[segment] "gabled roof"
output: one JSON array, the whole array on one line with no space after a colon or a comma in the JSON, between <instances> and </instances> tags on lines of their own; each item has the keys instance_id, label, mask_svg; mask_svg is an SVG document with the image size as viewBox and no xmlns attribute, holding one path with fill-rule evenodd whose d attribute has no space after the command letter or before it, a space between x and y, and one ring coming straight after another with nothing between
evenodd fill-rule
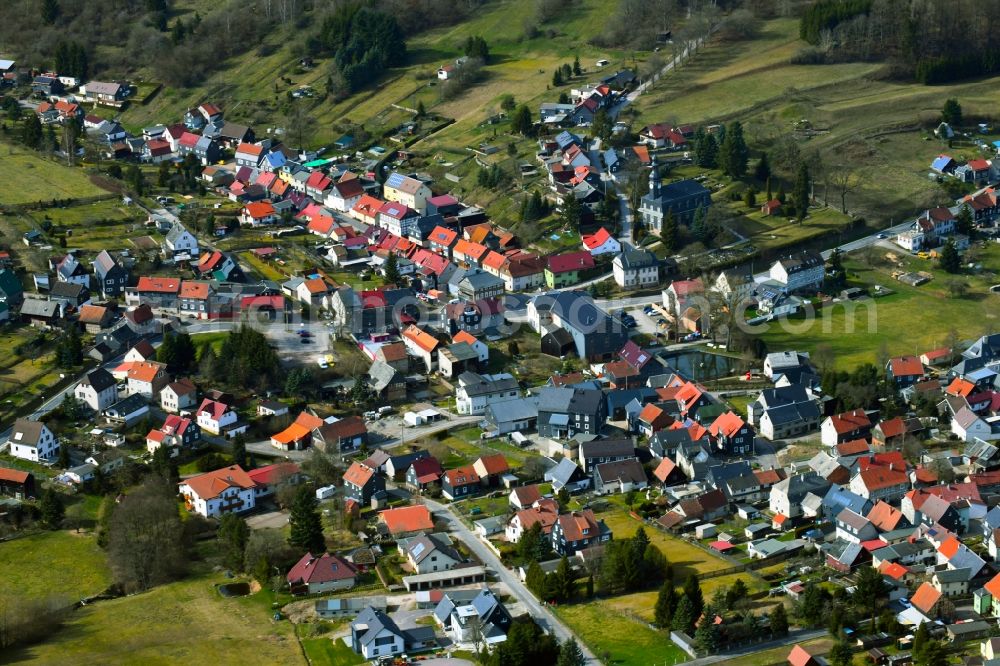
<instances>
[{"instance_id":1,"label":"gabled roof","mask_svg":"<svg viewBox=\"0 0 1000 666\"><path fill-rule=\"evenodd\" d=\"M186 485L200 498L204 500L215 498L229 488L233 487L243 489L254 488L256 485L247 473L238 465L234 465L193 477L180 482L182 486Z\"/></svg>"},{"instance_id":2,"label":"gabled roof","mask_svg":"<svg viewBox=\"0 0 1000 666\"><path fill-rule=\"evenodd\" d=\"M440 344L439 340L429 333L421 329L415 325L409 325L403 332L403 337L410 340L422 350L428 352L434 351Z\"/></svg>"},{"instance_id":3,"label":"gabled roof","mask_svg":"<svg viewBox=\"0 0 1000 666\"><path fill-rule=\"evenodd\" d=\"M385 524L391 533L395 534L433 529L433 521L429 510L423 505L413 505L386 510L379 513L379 520Z\"/></svg>"},{"instance_id":4,"label":"gabled roof","mask_svg":"<svg viewBox=\"0 0 1000 666\"><path fill-rule=\"evenodd\" d=\"M573 271L586 270L593 268L595 265L593 257L589 252L585 251L550 256L547 263L547 268L551 273L556 274Z\"/></svg>"},{"instance_id":5,"label":"gabled roof","mask_svg":"<svg viewBox=\"0 0 1000 666\"><path fill-rule=\"evenodd\" d=\"M362 488L366 486L375 474L375 470L359 462L353 462L343 476L344 483L349 483Z\"/></svg>"},{"instance_id":6,"label":"gabled roof","mask_svg":"<svg viewBox=\"0 0 1000 666\"><path fill-rule=\"evenodd\" d=\"M919 610L926 615L931 615L935 606L941 598L942 593L929 582L924 582L918 588L911 598L910 603Z\"/></svg>"}]
</instances>

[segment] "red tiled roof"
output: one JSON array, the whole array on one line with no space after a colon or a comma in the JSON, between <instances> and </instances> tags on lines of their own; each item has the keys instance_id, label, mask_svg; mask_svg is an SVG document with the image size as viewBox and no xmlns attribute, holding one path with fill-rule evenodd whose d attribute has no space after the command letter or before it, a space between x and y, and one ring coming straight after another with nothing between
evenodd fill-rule
<instances>
[{"instance_id":1,"label":"red tiled roof","mask_svg":"<svg viewBox=\"0 0 1000 666\"><path fill-rule=\"evenodd\" d=\"M902 356L890 359L889 363L891 372L894 377L922 376L924 373L923 365L918 357L912 356Z\"/></svg>"},{"instance_id":2,"label":"red tiled roof","mask_svg":"<svg viewBox=\"0 0 1000 666\"><path fill-rule=\"evenodd\" d=\"M839 444L836 448L839 456L847 456L861 454L870 452L870 445L865 439L858 439Z\"/></svg>"},{"instance_id":3,"label":"red tiled roof","mask_svg":"<svg viewBox=\"0 0 1000 666\"><path fill-rule=\"evenodd\" d=\"M955 396L968 397L976 388L975 384L964 379L956 377L952 382L945 390L946 393Z\"/></svg>"},{"instance_id":4,"label":"red tiled roof","mask_svg":"<svg viewBox=\"0 0 1000 666\"><path fill-rule=\"evenodd\" d=\"M586 538L592 538L598 535L599 527L593 511L590 508L566 514L559 515L557 521L561 527L562 533L566 541L571 542L580 540ZM587 534L584 534L584 529L588 530Z\"/></svg>"},{"instance_id":5,"label":"red tiled roof","mask_svg":"<svg viewBox=\"0 0 1000 666\"><path fill-rule=\"evenodd\" d=\"M298 465L291 463L277 463L249 471L248 474L255 483L266 485L282 480L299 471Z\"/></svg>"},{"instance_id":6,"label":"red tiled roof","mask_svg":"<svg viewBox=\"0 0 1000 666\"><path fill-rule=\"evenodd\" d=\"M935 605L941 599L941 592L928 582L924 582L918 588L911 598L910 603L924 614L931 614Z\"/></svg>"},{"instance_id":7,"label":"red tiled roof","mask_svg":"<svg viewBox=\"0 0 1000 666\"><path fill-rule=\"evenodd\" d=\"M654 477L658 479L661 483L665 483L666 481L677 467L677 466L670 458L663 458L653 473Z\"/></svg>"},{"instance_id":8,"label":"red tiled roof","mask_svg":"<svg viewBox=\"0 0 1000 666\"><path fill-rule=\"evenodd\" d=\"M384 523L392 534L406 533L433 529L433 521L429 510L423 505L415 505L380 511L379 520Z\"/></svg>"},{"instance_id":9,"label":"red tiled roof","mask_svg":"<svg viewBox=\"0 0 1000 666\"><path fill-rule=\"evenodd\" d=\"M584 235L582 239L584 245L588 250L592 251L599 248L612 238L610 233L606 228L602 227L599 230L592 234Z\"/></svg>"},{"instance_id":10,"label":"red tiled roof","mask_svg":"<svg viewBox=\"0 0 1000 666\"><path fill-rule=\"evenodd\" d=\"M908 478L905 472L886 467L874 466L858 473L867 490L872 491L879 490L899 485L904 485L908 482Z\"/></svg>"},{"instance_id":11,"label":"red tiled roof","mask_svg":"<svg viewBox=\"0 0 1000 666\"><path fill-rule=\"evenodd\" d=\"M25 483L30 475L28 472L7 468L0 467L0 480L13 482L16 483Z\"/></svg>"},{"instance_id":12,"label":"red tiled roof","mask_svg":"<svg viewBox=\"0 0 1000 666\"><path fill-rule=\"evenodd\" d=\"M508 463L503 455L498 453L480 457L476 462L476 467L481 469L486 472L486 475L491 476L509 471L509 467Z\"/></svg>"},{"instance_id":13,"label":"red tiled roof","mask_svg":"<svg viewBox=\"0 0 1000 666\"><path fill-rule=\"evenodd\" d=\"M205 500L214 498L230 487L235 487L243 489L255 487L255 484L248 474L238 465L234 465L193 477L180 482L180 485L186 485L200 498Z\"/></svg>"},{"instance_id":14,"label":"red tiled roof","mask_svg":"<svg viewBox=\"0 0 1000 666\"><path fill-rule=\"evenodd\" d=\"M746 426L745 421L734 412L730 411L718 416L708 429L715 438L721 436L730 437L735 436L740 430Z\"/></svg>"},{"instance_id":15,"label":"red tiled roof","mask_svg":"<svg viewBox=\"0 0 1000 666\"><path fill-rule=\"evenodd\" d=\"M246 214L253 219L261 219L275 214L275 210L273 206L270 202L254 202L246 205L245 210Z\"/></svg>"},{"instance_id":16,"label":"red tiled roof","mask_svg":"<svg viewBox=\"0 0 1000 666\"><path fill-rule=\"evenodd\" d=\"M336 556L326 553L318 557L307 552L287 574L286 579L291 584L301 583L306 584L318 584L354 578L356 572L352 565Z\"/></svg>"},{"instance_id":17,"label":"red tiled roof","mask_svg":"<svg viewBox=\"0 0 1000 666\"><path fill-rule=\"evenodd\" d=\"M884 501L879 500L869 512L866 517L871 524L881 531L891 531L897 528L903 518L902 512Z\"/></svg>"},{"instance_id":18,"label":"red tiled roof","mask_svg":"<svg viewBox=\"0 0 1000 666\"><path fill-rule=\"evenodd\" d=\"M414 325L412 325L403 330L403 337L409 339L425 352L430 352L437 348L439 341L433 336Z\"/></svg>"},{"instance_id":19,"label":"red tiled roof","mask_svg":"<svg viewBox=\"0 0 1000 666\"><path fill-rule=\"evenodd\" d=\"M180 290L181 279L173 277L166 278L152 277L140 277L138 282L137 289L140 292L171 293L176 293Z\"/></svg>"},{"instance_id":20,"label":"red tiled roof","mask_svg":"<svg viewBox=\"0 0 1000 666\"><path fill-rule=\"evenodd\" d=\"M861 410L855 410L847 412L829 417L836 432L839 434L850 432L857 429L871 426L871 421L865 412Z\"/></svg>"},{"instance_id":21,"label":"red tiled roof","mask_svg":"<svg viewBox=\"0 0 1000 666\"><path fill-rule=\"evenodd\" d=\"M558 255L550 256L547 263L547 268L551 273L556 274L572 271L592 269L595 265L593 257L589 252L583 251Z\"/></svg>"},{"instance_id":22,"label":"red tiled roof","mask_svg":"<svg viewBox=\"0 0 1000 666\"><path fill-rule=\"evenodd\" d=\"M359 487L363 487L371 480L376 471L359 462L353 462L343 476L344 482L353 484Z\"/></svg>"},{"instance_id":23,"label":"red tiled roof","mask_svg":"<svg viewBox=\"0 0 1000 666\"><path fill-rule=\"evenodd\" d=\"M1000 573L989 580L983 587L995 598L1000 598Z\"/></svg>"}]
</instances>

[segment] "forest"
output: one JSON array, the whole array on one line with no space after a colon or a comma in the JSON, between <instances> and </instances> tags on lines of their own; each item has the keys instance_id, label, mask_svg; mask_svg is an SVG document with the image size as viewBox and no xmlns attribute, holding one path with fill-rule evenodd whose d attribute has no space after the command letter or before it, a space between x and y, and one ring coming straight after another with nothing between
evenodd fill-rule
<instances>
[{"instance_id":1,"label":"forest","mask_svg":"<svg viewBox=\"0 0 1000 666\"><path fill-rule=\"evenodd\" d=\"M800 20L800 35L812 46L795 56L798 62L886 61L895 78L914 80L926 84L936 84L1000 72L1000 59L995 55L999 40L993 27L1000 9L1000 0L946 0L822 0L805 9Z\"/></svg>"},{"instance_id":2,"label":"forest","mask_svg":"<svg viewBox=\"0 0 1000 666\"><path fill-rule=\"evenodd\" d=\"M66 68L84 76L122 78L144 74L173 87L195 87L238 56L266 56L286 46L295 58L327 52L336 58L334 74L351 90L377 76L384 67L401 64L406 55L402 36L463 20L485 0L386 0L373 7L355 0L219 0L205 15L175 5L173 0L6 0L0 28L0 40L4 54L31 68ZM350 26L353 37L346 39L342 27Z\"/></svg>"}]
</instances>

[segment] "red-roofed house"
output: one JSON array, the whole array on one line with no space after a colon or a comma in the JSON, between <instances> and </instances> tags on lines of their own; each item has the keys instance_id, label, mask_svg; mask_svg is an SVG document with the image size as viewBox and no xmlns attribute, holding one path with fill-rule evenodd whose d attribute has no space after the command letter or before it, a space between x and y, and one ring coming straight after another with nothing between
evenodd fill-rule
<instances>
[{"instance_id":1,"label":"red-roofed house","mask_svg":"<svg viewBox=\"0 0 1000 666\"><path fill-rule=\"evenodd\" d=\"M360 462L354 462L344 473L343 477L345 498L352 498L362 504L368 504L374 494L385 490L385 482L383 477L376 472L376 470Z\"/></svg>"},{"instance_id":2,"label":"red-roofed house","mask_svg":"<svg viewBox=\"0 0 1000 666\"><path fill-rule=\"evenodd\" d=\"M873 501L880 500L891 502L901 499L909 488L909 478L905 470L905 466L901 469L890 466L871 466L858 472L852 479L850 483L850 490L860 496Z\"/></svg>"},{"instance_id":3,"label":"red-roofed house","mask_svg":"<svg viewBox=\"0 0 1000 666\"><path fill-rule=\"evenodd\" d=\"M924 371L923 364L920 359L914 356L902 356L890 359L887 364L886 371L888 379L894 383L897 388L903 388L912 385L924 377Z\"/></svg>"},{"instance_id":4,"label":"red-roofed house","mask_svg":"<svg viewBox=\"0 0 1000 666\"><path fill-rule=\"evenodd\" d=\"M427 372L433 371L435 363L435 352L440 344L439 340L429 333L421 329L415 325L411 325L402 331L402 337L408 353L423 360L426 368Z\"/></svg>"},{"instance_id":5,"label":"red-roofed house","mask_svg":"<svg viewBox=\"0 0 1000 666\"><path fill-rule=\"evenodd\" d=\"M938 590L929 582L924 582L919 586L910 599L910 604L931 620L936 619L938 613L939 603L942 598L942 593Z\"/></svg>"},{"instance_id":6,"label":"red-roofed house","mask_svg":"<svg viewBox=\"0 0 1000 666\"><path fill-rule=\"evenodd\" d=\"M859 439L869 439L872 426L871 420L863 410L854 410L826 418L821 425L821 441L825 446L832 447L844 442Z\"/></svg>"},{"instance_id":7,"label":"red-roofed house","mask_svg":"<svg viewBox=\"0 0 1000 666\"><path fill-rule=\"evenodd\" d=\"M550 288L558 288L575 285L580 281L580 272L593 269L595 265L594 259L590 252L582 251L552 256L549 257L544 271L546 284Z\"/></svg>"},{"instance_id":8,"label":"red-roofed house","mask_svg":"<svg viewBox=\"0 0 1000 666\"><path fill-rule=\"evenodd\" d=\"M618 254L621 250L621 244L605 227L601 227L595 233L582 236L583 247L593 256L597 256L603 254Z\"/></svg>"},{"instance_id":9,"label":"red-roofed house","mask_svg":"<svg viewBox=\"0 0 1000 666\"><path fill-rule=\"evenodd\" d=\"M676 464L670 458L663 458L652 474L662 485L667 486L683 482L684 478L684 474Z\"/></svg>"},{"instance_id":10,"label":"red-roofed house","mask_svg":"<svg viewBox=\"0 0 1000 666\"><path fill-rule=\"evenodd\" d=\"M221 402L205 398L196 411L196 418L200 427L207 432L218 435L237 423L239 414L231 407Z\"/></svg>"},{"instance_id":11,"label":"red-roofed house","mask_svg":"<svg viewBox=\"0 0 1000 666\"><path fill-rule=\"evenodd\" d=\"M821 658L815 657L800 645L795 645L792 649L787 659L789 666L827 666L825 661Z\"/></svg>"},{"instance_id":12,"label":"red-roofed house","mask_svg":"<svg viewBox=\"0 0 1000 666\"><path fill-rule=\"evenodd\" d=\"M352 565L336 556L326 553L320 556L314 556L310 553L306 553L288 573L286 579L293 595L302 594L317 594L352 588L355 584L356 571Z\"/></svg>"},{"instance_id":13,"label":"red-roofed house","mask_svg":"<svg viewBox=\"0 0 1000 666\"><path fill-rule=\"evenodd\" d=\"M272 495L276 492L279 486L285 483L294 484L298 483L303 479L298 465L288 462L280 462L248 471L248 474L256 485L255 492L255 498L260 498Z\"/></svg>"},{"instance_id":14,"label":"red-roofed house","mask_svg":"<svg viewBox=\"0 0 1000 666\"><path fill-rule=\"evenodd\" d=\"M923 365L932 367L945 364L951 359L952 351L950 348L945 347L922 353L920 359Z\"/></svg>"}]
</instances>

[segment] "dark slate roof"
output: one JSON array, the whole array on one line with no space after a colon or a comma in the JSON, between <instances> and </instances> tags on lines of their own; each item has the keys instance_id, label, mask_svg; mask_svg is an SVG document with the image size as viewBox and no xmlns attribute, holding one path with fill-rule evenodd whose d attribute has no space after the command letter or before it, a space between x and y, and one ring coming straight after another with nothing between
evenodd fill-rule
<instances>
[{"instance_id":1,"label":"dark slate roof","mask_svg":"<svg viewBox=\"0 0 1000 666\"><path fill-rule=\"evenodd\" d=\"M103 368L98 368L86 374L80 383L91 386L95 391L100 392L110 387L115 385L115 380L111 373Z\"/></svg>"},{"instance_id":2,"label":"dark slate roof","mask_svg":"<svg viewBox=\"0 0 1000 666\"><path fill-rule=\"evenodd\" d=\"M635 444L633 440L629 439L610 439L606 440L596 440L585 442L580 445L581 456L585 459L603 457L634 456L635 452Z\"/></svg>"}]
</instances>

